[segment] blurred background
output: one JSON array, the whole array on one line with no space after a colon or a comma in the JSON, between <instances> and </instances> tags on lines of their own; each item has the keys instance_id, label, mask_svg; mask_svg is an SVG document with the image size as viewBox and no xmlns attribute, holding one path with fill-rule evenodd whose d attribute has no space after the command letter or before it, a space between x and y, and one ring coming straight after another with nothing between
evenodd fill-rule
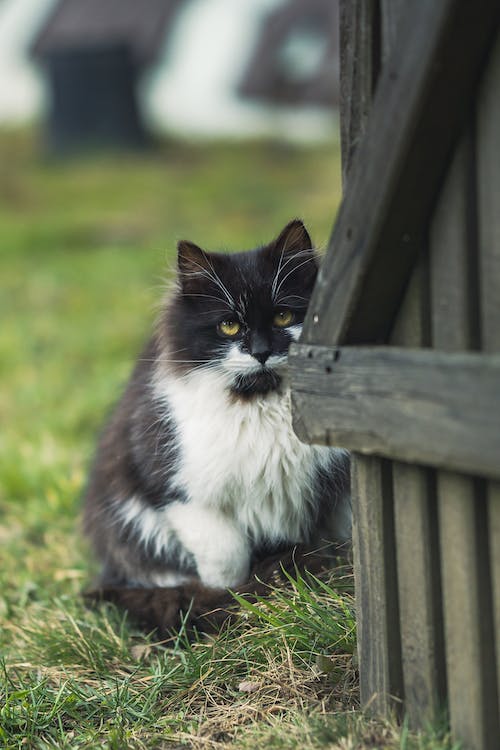
<instances>
[{"instance_id":1,"label":"blurred background","mask_svg":"<svg viewBox=\"0 0 500 750\"><path fill-rule=\"evenodd\" d=\"M271 240L292 216L303 217L318 247L326 244L340 195L338 116L338 45L337 0L0 0L0 614L2 591L32 585L64 574L71 557L73 569L86 566L77 553L75 522L80 493L98 429L128 375L138 349L147 336L174 261L176 241L186 237L209 249L241 250Z\"/></svg>"},{"instance_id":2,"label":"blurred background","mask_svg":"<svg viewBox=\"0 0 500 750\"><path fill-rule=\"evenodd\" d=\"M335 119L331 114L338 102L338 3L334 0L131 0L0 0L0 123L42 121L45 135L54 150L91 142L133 145L146 141L152 135L165 133L200 136L269 135L312 141L331 137Z\"/></svg>"}]
</instances>

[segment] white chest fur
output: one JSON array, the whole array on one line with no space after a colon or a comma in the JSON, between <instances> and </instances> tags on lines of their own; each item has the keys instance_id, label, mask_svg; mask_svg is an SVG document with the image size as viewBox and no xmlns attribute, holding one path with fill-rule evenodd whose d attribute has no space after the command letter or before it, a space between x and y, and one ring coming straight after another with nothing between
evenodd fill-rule
<instances>
[{"instance_id":1,"label":"white chest fur","mask_svg":"<svg viewBox=\"0 0 500 750\"><path fill-rule=\"evenodd\" d=\"M189 503L200 508L216 508L232 519L241 530L256 541L260 539L299 541L303 540L308 517L307 506L313 499L313 480L318 464L326 466L332 459L333 449L301 444L292 429L289 392L281 396L275 393L249 401L234 400L217 372L199 371L187 377L163 379L157 386L157 395L166 400L176 426L179 445L179 460L175 483L188 497Z\"/></svg>"}]
</instances>

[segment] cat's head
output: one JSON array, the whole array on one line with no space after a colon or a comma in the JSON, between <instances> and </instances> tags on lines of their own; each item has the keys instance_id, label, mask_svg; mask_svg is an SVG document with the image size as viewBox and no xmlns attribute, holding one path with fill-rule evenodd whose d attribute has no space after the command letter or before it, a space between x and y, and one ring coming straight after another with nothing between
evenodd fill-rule
<instances>
[{"instance_id":1,"label":"cat's head","mask_svg":"<svg viewBox=\"0 0 500 750\"><path fill-rule=\"evenodd\" d=\"M236 396L248 398L280 389L289 345L299 336L318 270L318 262L308 233L301 221L295 220L287 225L276 239L268 244L253 250L229 254L207 252L191 242L181 241L178 245L178 289L161 322L170 360L178 374L185 374L207 370L217 373L226 387Z\"/></svg>"}]
</instances>

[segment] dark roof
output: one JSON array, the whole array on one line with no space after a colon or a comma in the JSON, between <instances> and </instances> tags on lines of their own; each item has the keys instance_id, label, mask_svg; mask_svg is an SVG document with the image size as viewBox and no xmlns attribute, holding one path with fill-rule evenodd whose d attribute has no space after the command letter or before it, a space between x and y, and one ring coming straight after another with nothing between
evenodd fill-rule
<instances>
[{"instance_id":1,"label":"dark roof","mask_svg":"<svg viewBox=\"0 0 500 750\"><path fill-rule=\"evenodd\" d=\"M140 65L148 64L154 60L164 42L167 27L181 4L183 0L60 0L37 35L32 46L34 57L43 58L56 51L93 46L103 46L111 44L129 44L133 60Z\"/></svg>"},{"instance_id":2,"label":"dark roof","mask_svg":"<svg viewBox=\"0 0 500 750\"><path fill-rule=\"evenodd\" d=\"M241 80L239 91L244 96L290 104L302 103L335 106L339 100L339 34L338 27L339 5L338 0L289 0L270 13L264 19L260 36L257 45ZM302 34L312 44L316 42L321 53L316 66L305 67L305 74L297 74L285 53L288 43Z\"/></svg>"}]
</instances>

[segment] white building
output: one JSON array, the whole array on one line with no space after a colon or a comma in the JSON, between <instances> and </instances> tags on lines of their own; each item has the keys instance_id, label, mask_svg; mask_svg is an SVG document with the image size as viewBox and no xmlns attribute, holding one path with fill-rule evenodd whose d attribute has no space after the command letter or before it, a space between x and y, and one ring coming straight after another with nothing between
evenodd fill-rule
<instances>
[{"instance_id":1,"label":"white building","mask_svg":"<svg viewBox=\"0 0 500 750\"><path fill-rule=\"evenodd\" d=\"M333 112L321 108L272 106L242 100L237 94L237 87L256 42L264 16L285 0L185 0L176 18L170 39L159 56L158 63L142 76L139 89L141 107L149 125L159 132L166 130L192 136L250 136L272 134L304 139L316 139L330 136L335 126ZM43 73L29 57L29 48L38 30L58 0L0 0L0 125L38 120L43 116L49 94Z\"/></svg>"}]
</instances>

